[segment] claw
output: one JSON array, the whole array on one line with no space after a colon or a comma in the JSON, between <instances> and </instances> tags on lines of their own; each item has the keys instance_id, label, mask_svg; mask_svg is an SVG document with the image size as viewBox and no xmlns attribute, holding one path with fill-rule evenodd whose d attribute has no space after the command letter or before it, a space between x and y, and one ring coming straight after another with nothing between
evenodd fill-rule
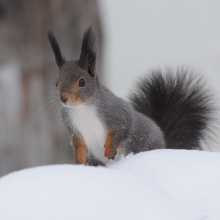
<instances>
[{"instance_id":1,"label":"claw","mask_svg":"<svg viewBox=\"0 0 220 220\"><path fill-rule=\"evenodd\" d=\"M110 149L112 150L107 150L105 147L105 151L104 156L108 158L109 159L110 159L114 160L116 153L117 155L117 150L116 149L114 150Z\"/></svg>"}]
</instances>

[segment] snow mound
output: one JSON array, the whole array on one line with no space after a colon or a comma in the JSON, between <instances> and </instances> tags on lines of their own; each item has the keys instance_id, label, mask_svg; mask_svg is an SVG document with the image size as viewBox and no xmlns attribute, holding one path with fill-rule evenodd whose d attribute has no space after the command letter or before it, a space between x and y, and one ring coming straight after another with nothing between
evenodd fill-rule
<instances>
[{"instance_id":1,"label":"snow mound","mask_svg":"<svg viewBox=\"0 0 220 220\"><path fill-rule=\"evenodd\" d=\"M109 163L108 168L98 167L98 168L79 165L56 165L33 168L15 172L0 178L0 220L40 220L58 220L62 219L69 220L106 219L113 220L132 219L144 220L148 219L155 220L191 220L214 220L220 219L220 153L201 152L197 151L165 150L158 150L129 156L116 163Z\"/></svg>"},{"instance_id":2,"label":"snow mound","mask_svg":"<svg viewBox=\"0 0 220 220\"><path fill-rule=\"evenodd\" d=\"M135 155L129 156L125 158L117 163L109 164L109 168L129 173L142 178L147 182L153 183L168 193L183 207L190 212L194 214L195 219L207 219L220 220L220 153L213 152L180 150L156 150L154 151L146 152Z\"/></svg>"}]
</instances>

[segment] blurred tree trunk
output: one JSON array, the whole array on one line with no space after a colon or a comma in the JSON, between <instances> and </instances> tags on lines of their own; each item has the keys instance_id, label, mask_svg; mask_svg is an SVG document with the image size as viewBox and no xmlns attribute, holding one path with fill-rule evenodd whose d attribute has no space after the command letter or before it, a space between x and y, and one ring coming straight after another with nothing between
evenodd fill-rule
<instances>
[{"instance_id":1,"label":"blurred tree trunk","mask_svg":"<svg viewBox=\"0 0 220 220\"><path fill-rule=\"evenodd\" d=\"M50 101L43 103L46 100L50 99L56 95L55 83L58 73L58 69L55 63L53 54L48 41L46 33L49 28L53 31L59 42L61 49L67 60L75 58L79 56L82 39L85 29L91 25L95 26L99 40L99 50L102 49L102 35L98 6L96 0L31 0L0 0L0 78L0 176L12 171L28 167L39 165L59 163L74 163L75 160L73 152L69 144L67 133L62 123L57 103ZM100 55L98 66L98 75L100 76L101 68Z\"/></svg>"}]
</instances>

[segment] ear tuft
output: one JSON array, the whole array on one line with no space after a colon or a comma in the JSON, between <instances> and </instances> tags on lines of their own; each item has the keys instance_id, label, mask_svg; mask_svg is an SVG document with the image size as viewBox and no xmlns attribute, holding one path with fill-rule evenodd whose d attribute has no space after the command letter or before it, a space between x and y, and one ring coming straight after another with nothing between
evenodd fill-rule
<instances>
[{"instance_id":1,"label":"ear tuft","mask_svg":"<svg viewBox=\"0 0 220 220\"><path fill-rule=\"evenodd\" d=\"M48 38L50 42L53 52L54 53L56 62L59 68L61 68L61 67L65 62L65 60L62 55L60 50L59 45L55 37L51 31L49 30L47 33Z\"/></svg>"},{"instance_id":2,"label":"ear tuft","mask_svg":"<svg viewBox=\"0 0 220 220\"><path fill-rule=\"evenodd\" d=\"M91 76L92 77L94 77L96 74L95 67L96 69L96 55L97 51L96 46L96 37L93 31L93 29L91 25L85 32L83 39L81 51L81 54L79 60L79 66L84 69L86 69Z\"/></svg>"}]
</instances>

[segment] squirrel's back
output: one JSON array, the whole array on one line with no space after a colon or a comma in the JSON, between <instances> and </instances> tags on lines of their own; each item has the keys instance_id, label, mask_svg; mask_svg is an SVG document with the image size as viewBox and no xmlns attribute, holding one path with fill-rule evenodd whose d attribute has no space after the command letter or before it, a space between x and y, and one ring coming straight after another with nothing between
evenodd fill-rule
<instances>
[{"instance_id":1,"label":"squirrel's back","mask_svg":"<svg viewBox=\"0 0 220 220\"><path fill-rule=\"evenodd\" d=\"M153 71L139 82L137 90L130 97L131 102L135 110L147 116L157 123L163 132L166 142L166 148L173 149L201 149L201 141L208 136L207 135L210 130L210 124L212 120L213 106L210 93L200 78L183 68L180 68L175 71L175 70L168 69L163 72L161 70Z\"/></svg>"}]
</instances>

